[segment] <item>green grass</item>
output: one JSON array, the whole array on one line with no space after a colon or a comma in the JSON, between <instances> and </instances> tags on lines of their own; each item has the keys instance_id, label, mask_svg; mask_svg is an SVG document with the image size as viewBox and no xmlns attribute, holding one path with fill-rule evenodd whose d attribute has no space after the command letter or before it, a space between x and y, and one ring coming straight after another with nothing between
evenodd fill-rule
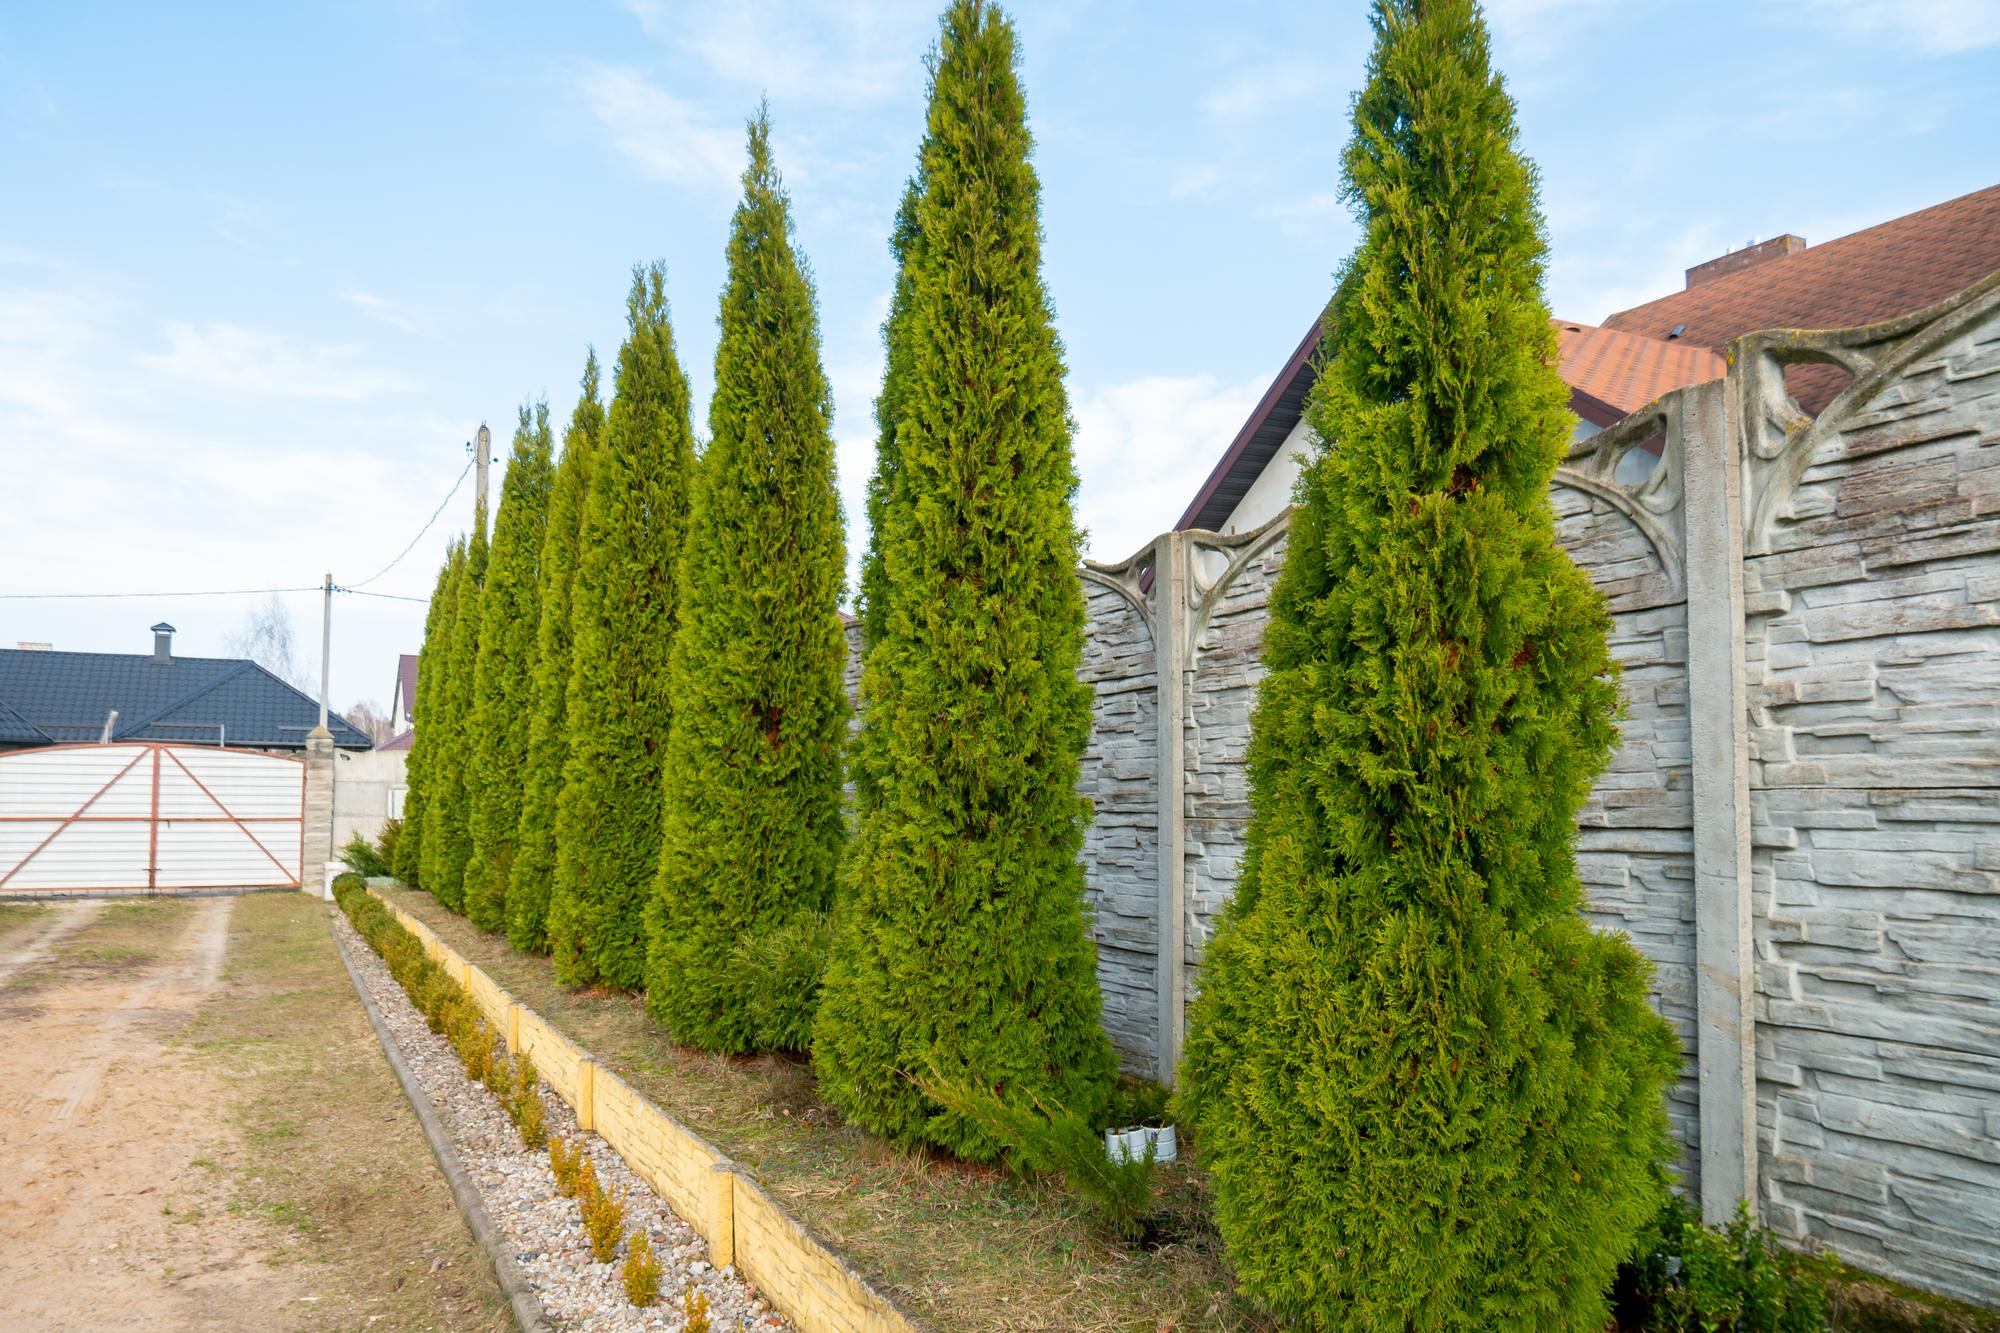
<instances>
[{"instance_id":1,"label":"green grass","mask_svg":"<svg viewBox=\"0 0 2000 1333\"><path fill-rule=\"evenodd\" d=\"M229 1212L270 1222L285 1240L273 1263L316 1265L315 1289L327 1298L307 1315L314 1329L415 1328L499 1330L513 1327L503 1298L465 1227L335 952L323 904L301 894L247 896L234 906L223 984L180 1038L232 1088L235 1143L226 1153L196 1160L222 1182Z\"/></svg>"},{"instance_id":2,"label":"green grass","mask_svg":"<svg viewBox=\"0 0 2000 1333\"><path fill-rule=\"evenodd\" d=\"M1204 1180L1186 1165L1164 1170L1166 1242L1151 1249L1129 1249L1105 1239L1080 1204L1057 1190L938 1156L900 1152L843 1124L818 1096L809 1063L792 1057L720 1057L678 1047L649 1019L639 996L599 990L571 990L556 983L548 960L516 953L501 936L484 934L421 892L392 888L387 896L431 926L449 944L690 1128L751 1170L792 1215L826 1237L879 1286L939 1330L1061 1330L1065 1333L1186 1333L1276 1329L1235 1296L1207 1215Z\"/></svg>"}]
</instances>

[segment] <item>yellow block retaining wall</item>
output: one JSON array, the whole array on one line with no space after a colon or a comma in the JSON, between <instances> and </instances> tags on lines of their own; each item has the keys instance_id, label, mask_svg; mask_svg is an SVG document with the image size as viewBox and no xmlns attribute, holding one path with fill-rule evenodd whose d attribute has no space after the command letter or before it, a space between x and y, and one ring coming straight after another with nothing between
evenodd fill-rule
<instances>
[{"instance_id":1,"label":"yellow block retaining wall","mask_svg":"<svg viewBox=\"0 0 2000 1333\"><path fill-rule=\"evenodd\" d=\"M395 918L422 942L428 954L466 987L494 1030L505 1033L511 1050L529 1054L542 1081L575 1110L581 1128L593 1130L707 1242L711 1262L719 1267L734 1264L803 1333L920 1333L920 1326L868 1283L829 1246L785 1213L744 1170L612 1073L599 1067L594 1058L453 950L418 919L383 898Z\"/></svg>"}]
</instances>

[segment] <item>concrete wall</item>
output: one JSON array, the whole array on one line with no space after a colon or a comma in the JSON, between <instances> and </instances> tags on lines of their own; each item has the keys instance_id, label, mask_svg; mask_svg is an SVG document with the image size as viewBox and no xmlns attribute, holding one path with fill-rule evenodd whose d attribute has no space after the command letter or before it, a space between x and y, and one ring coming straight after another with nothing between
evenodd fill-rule
<instances>
[{"instance_id":1,"label":"concrete wall","mask_svg":"<svg viewBox=\"0 0 2000 1333\"><path fill-rule=\"evenodd\" d=\"M402 796L406 788L406 766L409 750L338 751L334 764L332 848L335 854L358 833L371 842L377 838L384 820L400 815Z\"/></svg>"},{"instance_id":2,"label":"concrete wall","mask_svg":"<svg viewBox=\"0 0 2000 1333\"><path fill-rule=\"evenodd\" d=\"M1654 1002L1679 1035L1688 1061L1668 1100L1685 1185L1713 1221L1747 1196L1781 1235L1823 1243L1859 1265L1943 1293L2000 1307L2000 273L1937 307L1889 324L1842 332L1753 334L1732 345L1728 378L1675 392L1604 432L1579 430L1551 491L1560 540L1606 595L1625 703L1621 745L1579 817L1578 864L1595 924L1626 932L1655 966ZM1095 723L1080 781L1096 812L1083 849L1108 1029L1128 1071L1164 1080L1178 1064L1188 995L1239 872L1249 811L1245 756L1271 590L1282 568L1288 515L1241 532L1168 532L1124 562L1083 569L1089 627L1083 676L1095 690ZM1844 365L1854 383L1814 421L1783 392L1784 366L1800 362Z\"/></svg>"},{"instance_id":3,"label":"concrete wall","mask_svg":"<svg viewBox=\"0 0 2000 1333\"><path fill-rule=\"evenodd\" d=\"M1689 1056L1669 1104L1687 1188L1715 1218L1746 1194L1784 1236L1819 1240L1860 1265L1954 1296L2000 1305L2000 751L2000 274L1947 304L1890 325L1839 333L1755 335L1738 342L1728 379L1677 392L1606 432L1580 432L1551 492L1561 540L1607 596L1626 704L1621 745L1579 819L1578 862L1596 924L1625 931L1656 966L1655 998ZM1096 691L1096 724L1082 780L1099 813L1085 848L1108 1026L1129 1070L1161 1078L1176 1065L1186 996L1239 869L1249 805L1244 758L1270 591L1283 562L1285 515L1244 533L1168 533L1124 563L1086 567L1090 635L1084 674ZM1796 360L1846 365L1855 385L1813 422L1783 394L1783 366Z\"/></svg>"}]
</instances>

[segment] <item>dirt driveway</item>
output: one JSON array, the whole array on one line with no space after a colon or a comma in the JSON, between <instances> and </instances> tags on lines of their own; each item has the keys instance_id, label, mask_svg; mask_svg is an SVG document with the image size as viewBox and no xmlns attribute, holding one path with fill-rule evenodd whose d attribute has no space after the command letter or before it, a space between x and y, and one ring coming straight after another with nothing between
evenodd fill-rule
<instances>
[{"instance_id":1,"label":"dirt driveway","mask_svg":"<svg viewBox=\"0 0 2000 1333\"><path fill-rule=\"evenodd\" d=\"M291 894L282 902L226 897L62 903L28 911L12 907L0 935L0 1218L0 1325L8 1329L284 1329L326 1327L491 1327L490 1312L468 1247L452 1243L457 1220L384 1066L369 1074L366 1023L332 954L320 905ZM308 999L319 1015L288 1017L305 1070L365 1085L364 1127L347 1156L315 1156L319 1192L307 1203L269 1203L265 1186L285 1175L284 1156L300 1150L297 1124L273 1132L266 1088L289 1050L285 1034L253 1029L309 982L322 988ZM383 1275L342 1262L345 1202L386 1188L416 1192L422 1244L396 1259L411 1271ZM269 950L278 931L289 950L267 976L238 977L238 966ZM327 1068L330 1033L361 1071ZM337 1125L348 1102L329 1094L327 1117ZM318 1103L306 1078L289 1100ZM294 1118L317 1106L277 1108Z\"/></svg>"}]
</instances>

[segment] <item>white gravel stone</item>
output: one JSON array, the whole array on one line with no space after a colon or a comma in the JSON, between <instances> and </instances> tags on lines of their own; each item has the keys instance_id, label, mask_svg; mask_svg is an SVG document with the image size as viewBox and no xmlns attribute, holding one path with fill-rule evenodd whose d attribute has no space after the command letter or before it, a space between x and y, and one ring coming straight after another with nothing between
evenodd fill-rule
<instances>
[{"instance_id":1,"label":"white gravel stone","mask_svg":"<svg viewBox=\"0 0 2000 1333\"><path fill-rule=\"evenodd\" d=\"M704 1242L594 1133L583 1134L600 1182L615 1195L626 1195L625 1231L645 1229L662 1270L659 1302L643 1311L628 1303L622 1285L623 1246L618 1261L602 1265L592 1259L576 1202L559 1194L544 1151L528 1151L501 1106L483 1086L471 1082L447 1040L429 1029L381 959L338 913L333 922L393 1037L432 1103L489 1213L555 1327L602 1333L627 1330L681 1331L683 1293L691 1287L707 1294L710 1326L715 1332L791 1328L732 1267L717 1269L708 1262ZM579 1136L573 1110L542 1086L545 1120L551 1138Z\"/></svg>"}]
</instances>

